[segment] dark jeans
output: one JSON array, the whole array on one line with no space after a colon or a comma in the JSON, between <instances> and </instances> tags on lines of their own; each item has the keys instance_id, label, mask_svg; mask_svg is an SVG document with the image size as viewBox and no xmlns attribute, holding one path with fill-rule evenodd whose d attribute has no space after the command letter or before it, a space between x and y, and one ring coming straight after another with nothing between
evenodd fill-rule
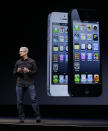
<instances>
[{"instance_id":1,"label":"dark jeans","mask_svg":"<svg viewBox=\"0 0 108 131\"><path fill-rule=\"evenodd\" d=\"M32 103L32 106L34 113L35 118L36 116L40 116L39 105L38 104L38 100L36 96L36 92L35 87L36 86L32 85L28 87L23 88L25 87L22 87L16 86L16 90L17 100L17 108L19 115L19 117L24 117L25 116L24 113L23 103L24 95L27 89L28 89Z\"/></svg>"}]
</instances>

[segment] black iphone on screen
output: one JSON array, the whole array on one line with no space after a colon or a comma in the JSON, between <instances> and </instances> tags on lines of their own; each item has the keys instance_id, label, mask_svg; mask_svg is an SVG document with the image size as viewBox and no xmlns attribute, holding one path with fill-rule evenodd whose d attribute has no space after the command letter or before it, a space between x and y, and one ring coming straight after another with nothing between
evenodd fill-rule
<instances>
[{"instance_id":1,"label":"black iphone on screen","mask_svg":"<svg viewBox=\"0 0 108 131\"><path fill-rule=\"evenodd\" d=\"M102 79L101 60L101 46L100 25L100 21L98 17L97 12L94 10L79 10L73 9L75 10L70 11L68 16L69 24L69 81L68 86L69 92L71 96L82 97L93 97L100 96L102 92Z\"/></svg>"}]
</instances>

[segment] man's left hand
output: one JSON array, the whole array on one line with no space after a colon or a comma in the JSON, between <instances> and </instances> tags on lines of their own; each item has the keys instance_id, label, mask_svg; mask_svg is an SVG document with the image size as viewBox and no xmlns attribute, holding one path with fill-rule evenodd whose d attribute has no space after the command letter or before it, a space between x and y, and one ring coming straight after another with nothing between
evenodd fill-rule
<instances>
[{"instance_id":1,"label":"man's left hand","mask_svg":"<svg viewBox=\"0 0 108 131\"><path fill-rule=\"evenodd\" d=\"M30 70L28 68L24 67L23 71L25 72L23 73L28 73Z\"/></svg>"}]
</instances>

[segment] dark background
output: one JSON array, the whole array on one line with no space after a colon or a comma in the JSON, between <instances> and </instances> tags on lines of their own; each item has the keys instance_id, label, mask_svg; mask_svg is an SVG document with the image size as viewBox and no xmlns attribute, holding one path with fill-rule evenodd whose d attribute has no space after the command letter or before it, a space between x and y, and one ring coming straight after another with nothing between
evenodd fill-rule
<instances>
[{"instance_id":1,"label":"dark background","mask_svg":"<svg viewBox=\"0 0 108 131\"><path fill-rule=\"evenodd\" d=\"M36 78L36 85L38 98L39 98L40 107L43 117L46 113L48 117L52 115L59 116L64 116L64 111L66 116L85 116L94 117L92 116L101 117L107 117L108 102L107 91L106 93L107 87L107 80L108 69L107 71L108 63L107 59L108 57L107 35L108 27L107 23L108 21L106 16L107 14L107 8L102 9L98 6L96 6L100 3L91 3L93 6L84 5L77 2L76 3L72 1L70 2L62 1L58 2L54 1L52 2L46 1L46 3L40 2L41 3L24 2L20 2L12 3L10 2L1 4L0 13L0 115L16 115L16 101L15 82L15 78L12 73L16 60L19 59L19 48L22 46L27 46L30 51L29 56L36 60L38 66L38 70ZM53 98L47 97L46 88L46 79L47 57L47 17L49 13L54 11L63 12L68 12L71 8L90 9L95 9L99 12L101 19L103 23L103 29L102 34L103 32L102 43L103 50L102 57L103 79L104 80L105 94L102 98L100 102L93 97L89 102L86 98L85 102L79 103L74 103L71 98ZM31 104L29 97L28 98L27 93L24 100L25 105L27 106L26 111L28 115L31 109L32 110L29 104ZM88 107L86 104L88 101Z\"/></svg>"}]
</instances>

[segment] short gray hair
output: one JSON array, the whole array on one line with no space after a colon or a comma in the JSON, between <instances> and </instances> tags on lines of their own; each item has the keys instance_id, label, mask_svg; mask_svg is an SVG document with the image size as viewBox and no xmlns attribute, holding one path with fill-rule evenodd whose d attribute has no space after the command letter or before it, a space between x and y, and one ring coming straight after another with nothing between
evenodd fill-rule
<instances>
[{"instance_id":1,"label":"short gray hair","mask_svg":"<svg viewBox=\"0 0 108 131\"><path fill-rule=\"evenodd\" d=\"M26 47L20 47L20 49L22 49L28 53L29 51L30 50Z\"/></svg>"}]
</instances>

